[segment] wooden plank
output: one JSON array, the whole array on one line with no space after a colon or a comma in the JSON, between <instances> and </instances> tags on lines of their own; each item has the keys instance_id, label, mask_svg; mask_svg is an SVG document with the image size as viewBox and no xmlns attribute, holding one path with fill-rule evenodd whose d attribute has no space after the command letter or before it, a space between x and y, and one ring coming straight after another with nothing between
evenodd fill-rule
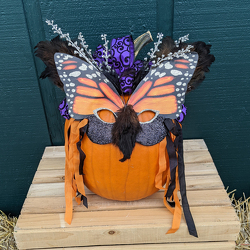
<instances>
[{"instance_id":1,"label":"wooden plank","mask_svg":"<svg viewBox=\"0 0 250 250\"><path fill-rule=\"evenodd\" d=\"M186 187L188 191L191 190L204 190L211 189L209 190L216 189L224 189L223 183L218 175L209 175L207 176L187 176L186 179ZM44 183L32 184L28 192L27 197L39 197L64 196L64 182L60 182L56 183ZM86 193L91 193L86 187Z\"/></svg>"},{"instance_id":2,"label":"wooden plank","mask_svg":"<svg viewBox=\"0 0 250 250\"><path fill-rule=\"evenodd\" d=\"M167 250L165 249L174 250L172 249L179 250L234 250L235 248L235 243L236 242L233 241L229 242L211 242L193 243L189 243L161 244L151 244L129 245L101 246L87 247L79 247L61 248L57 248L56 250L84 250L82 249L89 250L122 250L126 249L139 250ZM56 248L47 248L46 250L55 250L55 249ZM39 249L41 250L45 250L46 249Z\"/></svg>"},{"instance_id":3,"label":"wooden plank","mask_svg":"<svg viewBox=\"0 0 250 250\"><path fill-rule=\"evenodd\" d=\"M73 199L74 212L79 212L109 210L137 209L158 208L164 208L163 197L163 192L158 192L148 197L137 201L125 202L127 201L119 201L109 200L101 197L95 194L87 194L89 208L87 210L82 204L78 205ZM32 213L37 214L46 212L47 213L61 213L65 212L65 200L64 195L60 197L30 197L25 200L21 213L24 214L28 213ZM199 190L201 191L193 190L187 192L188 201L190 206L230 206L229 198L225 190L221 189L216 190Z\"/></svg>"},{"instance_id":4,"label":"wooden plank","mask_svg":"<svg viewBox=\"0 0 250 250\"><path fill-rule=\"evenodd\" d=\"M199 238L192 237L188 233L187 227L184 218L181 222L180 229L174 234L166 234L172 222L173 217L171 213L165 209L158 208L152 209L121 210L117 211L102 211L79 213L75 212L71 226L64 222L64 213L50 214L21 214L17 223L15 230L15 238L20 249L55 247L71 247L73 242L75 246L108 245L123 244L158 243L191 242L214 241L234 241L239 230L239 223L233 207L204 206L202 207L190 207L194 218L199 236Z\"/></svg>"},{"instance_id":5,"label":"wooden plank","mask_svg":"<svg viewBox=\"0 0 250 250\"><path fill-rule=\"evenodd\" d=\"M199 175L204 174L208 175L213 174L218 174L217 170L213 162L207 162L205 163L185 163L186 169L186 175ZM37 171L43 171L60 170L64 170L65 166L65 159L64 157L61 157L57 158L42 158L39 164Z\"/></svg>"},{"instance_id":6,"label":"wooden plank","mask_svg":"<svg viewBox=\"0 0 250 250\"><path fill-rule=\"evenodd\" d=\"M50 183L63 182L64 180L64 158L56 158L57 161L59 159L61 160L56 163L55 159L51 158L41 159L38 170L35 175L33 181L34 184L41 183ZM209 162L207 163L189 163L185 164L186 168L185 169L186 176L207 175L216 175L218 174L215 166L213 162Z\"/></svg>"},{"instance_id":7,"label":"wooden plank","mask_svg":"<svg viewBox=\"0 0 250 250\"><path fill-rule=\"evenodd\" d=\"M197 139L193 140L184 140L183 143L184 151L192 151L207 150L207 147L203 139ZM46 147L42 158L52 158L65 157L65 155L64 146L49 146L51 147Z\"/></svg>"}]
</instances>

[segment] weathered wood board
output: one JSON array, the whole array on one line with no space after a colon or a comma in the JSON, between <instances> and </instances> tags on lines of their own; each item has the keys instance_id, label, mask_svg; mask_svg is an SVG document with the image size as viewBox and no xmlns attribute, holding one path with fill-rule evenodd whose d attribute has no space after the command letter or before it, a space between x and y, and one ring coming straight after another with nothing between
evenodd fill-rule
<instances>
[{"instance_id":1,"label":"weathered wood board","mask_svg":"<svg viewBox=\"0 0 250 250\"><path fill-rule=\"evenodd\" d=\"M163 203L163 193L160 191L144 199L131 202L114 201L105 199L96 195L86 188L86 193L88 198L89 208L87 209L82 205L78 205L74 201L74 211L72 224L68 225L64 220L65 203L64 198L64 147L47 147L41 160L24 204L15 229L15 237L19 249L55 249L59 250L102 249L173 249L182 250L207 249L229 250L235 247L234 242L239 231L240 224L228 197L209 152L203 140L185 140L184 145L184 159L186 167L187 194L190 206L197 228L199 239L189 235L184 218L182 220L180 228L175 234L166 234L172 223L172 215L165 207Z\"/></svg>"}]
</instances>

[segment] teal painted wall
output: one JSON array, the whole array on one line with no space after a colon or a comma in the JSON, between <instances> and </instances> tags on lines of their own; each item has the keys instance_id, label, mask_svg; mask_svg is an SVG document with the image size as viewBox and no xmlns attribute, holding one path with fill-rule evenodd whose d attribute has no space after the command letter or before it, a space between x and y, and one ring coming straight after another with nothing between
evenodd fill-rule
<instances>
[{"instance_id":1,"label":"teal painted wall","mask_svg":"<svg viewBox=\"0 0 250 250\"><path fill-rule=\"evenodd\" d=\"M250 99L249 95L250 91L250 82L249 78L250 66L250 29L250 1L246 0L238 1L229 0L225 1L209 0L191 0L187 1L180 0L175 1L174 24L174 37L189 33L192 41L200 40L212 43L212 48L211 52L215 55L216 59L211 68L211 72L207 75L206 79L196 91L187 95L186 104L188 107L188 116L184 123L184 134L186 138L204 138L207 144L223 182L225 186L231 189L237 189L237 196L242 196L243 191L250 197Z\"/></svg>"},{"instance_id":2,"label":"teal painted wall","mask_svg":"<svg viewBox=\"0 0 250 250\"><path fill-rule=\"evenodd\" d=\"M246 0L241 1L236 4L231 0L227 1L207 0L202 1L186 0L171 1L161 0L136 1L130 0L119 1L55 0L14 0L1 3L0 29L1 33L0 45L1 51L0 92L1 90L0 107L1 115L0 124L2 131L0 141L0 174L1 178L0 189L0 209L7 213L18 214L20 210L45 146L63 144L63 121L60 117L57 107L64 95L47 80L38 80L37 75L41 73L44 67L42 63L33 57L33 48L39 40L50 39L55 36L44 22L47 19L53 19L65 32L69 32L72 38L76 37L81 30L92 50L101 42L100 33L107 33L109 39L123 35L131 34L135 37L150 29L154 39L160 30L167 35L173 34L175 38L189 33L191 41L203 40L212 44L212 53L217 57L204 83L195 91L187 96L188 115L184 123L184 138L204 138L212 155L224 184L232 189L237 187L239 196L244 192L249 196L250 192L249 144L250 136L248 131L250 123L249 89L250 85L248 75L250 64L248 60L250 53L250 23L248 11L250 7L250 2Z\"/></svg>"},{"instance_id":3,"label":"teal painted wall","mask_svg":"<svg viewBox=\"0 0 250 250\"><path fill-rule=\"evenodd\" d=\"M18 214L24 200L42 154L45 146L50 145L50 141L42 103L39 88L31 47L23 10L22 2L18 0L1 2L0 29L1 36L0 43L1 52L0 69L0 126L1 130L0 141L0 175L1 179L0 184L0 209L7 213Z\"/></svg>"}]
</instances>

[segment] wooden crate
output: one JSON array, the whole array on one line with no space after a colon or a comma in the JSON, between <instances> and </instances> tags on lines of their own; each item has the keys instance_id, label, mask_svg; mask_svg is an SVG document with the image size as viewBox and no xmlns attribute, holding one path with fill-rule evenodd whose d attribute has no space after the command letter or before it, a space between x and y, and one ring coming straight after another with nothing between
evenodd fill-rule
<instances>
[{"instance_id":1,"label":"wooden crate","mask_svg":"<svg viewBox=\"0 0 250 250\"><path fill-rule=\"evenodd\" d=\"M172 223L172 214L164 207L162 190L147 198L132 202L123 202L104 199L86 189L89 205L89 209L75 203L72 225L68 225L64 220L65 203L64 198L64 147L47 147L41 160L24 204L15 229L15 237L19 249L39 249L75 250L86 249L90 250L101 249L121 250L126 249L150 249L201 250L227 250L234 249L236 239L240 226L239 222L222 183L212 159L203 140L185 140L184 145L184 157L186 169L187 194L191 210L197 228L199 239L189 235L184 218L182 220L180 228L175 234L166 234Z\"/></svg>"}]
</instances>

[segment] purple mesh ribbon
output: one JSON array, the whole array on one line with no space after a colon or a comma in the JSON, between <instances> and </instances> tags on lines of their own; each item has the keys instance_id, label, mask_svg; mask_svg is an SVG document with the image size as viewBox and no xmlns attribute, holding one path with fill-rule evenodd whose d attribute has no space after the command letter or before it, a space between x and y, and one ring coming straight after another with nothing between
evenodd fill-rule
<instances>
[{"instance_id":1,"label":"purple mesh ribbon","mask_svg":"<svg viewBox=\"0 0 250 250\"><path fill-rule=\"evenodd\" d=\"M134 62L134 45L133 40L131 35L119 38L112 39L110 48L109 52L108 52L110 56L108 62L109 66L117 73L119 77L119 81L122 92L126 94L132 94L132 85L136 75L143 65L142 61L138 60ZM101 66L104 60L103 55L104 46L99 45L96 50L93 57L97 63Z\"/></svg>"},{"instance_id":2,"label":"purple mesh ribbon","mask_svg":"<svg viewBox=\"0 0 250 250\"><path fill-rule=\"evenodd\" d=\"M66 98L64 98L62 102L59 104L58 108L60 112L61 116L62 116L66 119L70 119L71 118L69 114L68 113L68 105L66 101Z\"/></svg>"},{"instance_id":3,"label":"purple mesh ribbon","mask_svg":"<svg viewBox=\"0 0 250 250\"><path fill-rule=\"evenodd\" d=\"M186 105L185 107L182 103L182 111L180 115L176 120L180 123L182 123L187 113L187 110Z\"/></svg>"}]
</instances>

